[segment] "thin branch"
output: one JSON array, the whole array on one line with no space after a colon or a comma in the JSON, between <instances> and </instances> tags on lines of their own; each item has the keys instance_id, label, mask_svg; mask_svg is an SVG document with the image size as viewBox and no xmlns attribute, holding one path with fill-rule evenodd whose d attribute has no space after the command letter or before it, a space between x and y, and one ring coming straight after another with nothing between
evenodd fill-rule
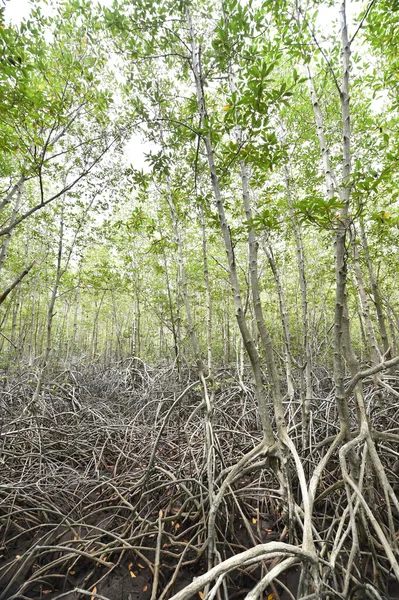
<instances>
[{"instance_id":1,"label":"thin branch","mask_svg":"<svg viewBox=\"0 0 399 600\"><path fill-rule=\"evenodd\" d=\"M376 1L377 0L371 0L370 4L369 4L363 17L361 20L357 29L350 40L349 44L352 44L353 41L359 32L362 27L364 22L371 10Z\"/></svg>"},{"instance_id":2,"label":"thin branch","mask_svg":"<svg viewBox=\"0 0 399 600\"><path fill-rule=\"evenodd\" d=\"M106 146L106 147L96 159L92 163L89 167L85 170L70 184L57 193L53 196L37 205L19 217L13 224L6 227L0 230L0 236L7 235L13 229L27 218L53 201L63 195L72 188L93 169L93 168L103 157L106 153L112 146L116 140L115 138L111 143Z\"/></svg>"},{"instance_id":3,"label":"thin branch","mask_svg":"<svg viewBox=\"0 0 399 600\"><path fill-rule=\"evenodd\" d=\"M321 53L328 67L333 78L334 82L339 94L341 94L341 89L338 81L331 64L329 60L324 51L320 45L312 28L310 24L304 15L300 7L299 6L299 10L304 20L305 24L306 24L317 47Z\"/></svg>"}]
</instances>

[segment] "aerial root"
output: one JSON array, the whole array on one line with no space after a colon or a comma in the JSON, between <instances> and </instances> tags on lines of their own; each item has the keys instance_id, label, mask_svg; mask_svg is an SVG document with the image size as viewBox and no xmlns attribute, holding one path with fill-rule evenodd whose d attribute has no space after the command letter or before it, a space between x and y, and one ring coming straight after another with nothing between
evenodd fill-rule
<instances>
[{"instance_id":1,"label":"aerial root","mask_svg":"<svg viewBox=\"0 0 399 600\"><path fill-rule=\"evenodd\" d=\"M368 598L383 598L392 582L399 580L397 536L399 525L397 499L398 476L393 469L396 439L389 438L399 422L399 402L393 395L387 410L376 407L367 427L350 433L345 443L335 426L335 402L329 389L320 386L310 419L311 448L301 450L301 430L295 402L285 404L290 440L286 457L277 470L269 461L277 453L262 439L251 382L245 380L246 398L232 370L221 371L217 380L209 448L204 451L205 411L198 382L189 380L182 386L169 368L159 369L121 364L103 372L60 374L44 385L41 401L46 403L46 411L21 417L22 408L31 395L36 381L27 375L3 379L1 440L2 482L0 486L0 522L1 526L0 599L28 598L44 589L51 600L76 592L76 597L114 598L109 591L113 577L126 576L131 585L144 578L149 600L182 599L207 588L207 600L226 598L236 590L246 590L246 600L253 600L285 586L294 598L352 598L362 585ZM290 481L289 509L280 482ZM207 566L210 535L214 550L212 567ZM375 392L371 382L367 395L368 406L373 406ZM182 581L191 581L193 572L198 577L181 590Z\"/></svg>"}]
</instances>

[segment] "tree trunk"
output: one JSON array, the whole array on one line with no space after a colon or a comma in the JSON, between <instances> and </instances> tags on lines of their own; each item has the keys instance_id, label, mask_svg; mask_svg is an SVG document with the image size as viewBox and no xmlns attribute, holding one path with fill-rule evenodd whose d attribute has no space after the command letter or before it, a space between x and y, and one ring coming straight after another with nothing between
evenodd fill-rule
<instances>
[{"instance_id":1,"label":"tree trunk","mask_svg":"<svg viewBox=\"0 0 399 600\"><path fill-rule=\"evenodd\" d=\"M375 275L369 251L367 237L362 219L360 219L360 236L364 253L368 267L373 299L376 310L378 326L383 346L384 356L385 354L387 359L392 357L386 325L381 294L379 288Z\"/></svg>"},{"instance_id":2,"label":"tree trunk","mask_svg":"<svg viewBox=\"0 0 399 600\"><path fill-rule=\"evenodd\" d=\"M263 249L272 271L276 286L279 304L280 315L281 317L285 349L286 376L287 382L287 391L289 399L293 401L295 392L292 371L291 337L287 310L283 288L281 284L280 277L272 248L269 243L268 247L264 241L262 243Z\"/></svg>"},{"instance_id":3,"label":"tree trunk","mask_svg":"<svg viewBox=\"0 0 399 600\"><path fill-rule=\"evenodd\" d=\"M301 299L303 341L304 361L302 368L302 375L305 379L305 394L302 400L302 444L305 448L309 443L309 426L311 406L313 395L312 368L312 359L310 343L309 320L307 293L307 286L305 270L305 258L301 227L294 213L289 172L287 166L284 168L285 175L286 191L290 218L294 233L297 260L299 284Z\"/></svg>"}]
</instances>

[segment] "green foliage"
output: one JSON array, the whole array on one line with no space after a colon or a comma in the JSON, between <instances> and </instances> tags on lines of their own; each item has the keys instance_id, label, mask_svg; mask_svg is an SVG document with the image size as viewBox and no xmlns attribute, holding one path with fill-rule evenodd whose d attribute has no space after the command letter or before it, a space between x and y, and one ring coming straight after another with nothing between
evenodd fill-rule
<instances>
[{"instance_id":1,"label":"green foliage","mask_svg":"<svg viewBox=\"0 0 399 600\"><path fill-rule=\"evenodd\" d=\"M301 222L310 221L308 222L314 223L321 227L328 228L333 226L336 222L340 220L340 216L339 211L344 207L344 203L336 197L327 198L315 190L314 195L305 198L297 201L294 205L297 214Z\"/></svg>"},{"instance_id":2,"label":"green foliage","mask_svg":"<svg viewBox=\"0 0 399 600\"><path fill-rule=\"evenodd\" d=\"M27 257L38 258L38 268L23 284L27 300L20 312L27 329L30 311L36 307L39 326L44 331L48 295L55 278L60 209L64 206L66 234L63 265L88 200L94 197L60 286L58 326L70 337L77 306L81 351L96 354L88 340L97 326L97 350L107 346L106 331L119 329L124 352L129 352L133 301L142 305L141 324L148 357L159 359L154 339L163 336L163 350L172 351L173 321L179 323L184 351L189 352L174 229L169 209L171 203L181 232L186 273L201 344L205 349L206 300L202 256L202 216L207 244L215 331L229 333L232 347L237 338L226 275L226 260L204 142L209 137L243 294L247 292L247 239L252 227L261 242L267 240L276 250L276 263L282 274L296 353L301 353L301 324L297 323L298 286L294 229L298 227L304 240L307 272L312 298L313 320L332 320L334 275L332 234L342 223L340 214L345 206L342 191L349 190L348 224L364 219L373 261L379 262L379 252L390 259L380 266L383 280L392 281L397 273L398 185L398 12L392 0L375 3L353 43L351 79L351 176L342 182L342 129L339 87L341 74L340 42L333 25L327 30L320 17L332 8L332 2L315 1L300 9L293 1L242 2L235 0L186 2L125 0L97 8L88 0L57 1L49 17L40 0L20 26L6 24L0 12L0 169L2 200L23 174L26 179L19 215L36 207L70 181L85 173L70 191L14 229L2 275L5 286L24 269ZM307 82L307 67L313 75L337 192L331 199L325 191L323 166ZM275 284L265 273L267 261L259 251L262 298L275 339L282 339ZM192 12L206 113L200 114L193 76L193 57L186 8ZM145 167L140 169L123 144L132 134L139 135L151 146L145 153ZM248 167L252 219L248 221L242 205L241 166ZM114 140L118 149L87 174L88 169ZM3 207L2 222L10 223L15 197ZM329 340L313 331L315 352ZM5 331L12 330L11 308L5 319ZM359 3L356 24L366 15ZM287 199L287 170L293 210ZM222 355L223 340L213 342ZM15 297L8 298L6 308L14 307ZM357 296L353 292L351 310L356 309Z\"/></svg>"}]
</instances>

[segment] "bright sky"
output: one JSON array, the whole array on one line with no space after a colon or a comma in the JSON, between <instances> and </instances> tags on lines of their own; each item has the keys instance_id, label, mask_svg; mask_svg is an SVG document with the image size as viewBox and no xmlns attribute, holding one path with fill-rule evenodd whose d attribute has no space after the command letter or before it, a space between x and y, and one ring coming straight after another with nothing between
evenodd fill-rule
<instances>
[{"instance_id":1,"label":"bright sky","mask_svg":"<svg viewBox=\"0 0 399 600\"><path fill-rule=\"evenodd\" d=\"M21 19L29 14L30 9L28 0L8 0L5 4L6 9L5 10L5 18L6 22L9 21L16 23L20 22Z\"/></svg>"},{"instance_id":2,"label":"bright sky","mask_svg":"<svg viewBox=\"0 0 399 600\"><path fill-rule=\"evenodd\" d=\"M10 21L14 23L19 23L23 18L28 16L30 9L30 0L3 0L6 6L5 15L6 22ZM99 0L101 4L108 5L112 4L112 0ZM44 6L42 5L43 13L44 11Z\"/></svg>"}]
</instances>

